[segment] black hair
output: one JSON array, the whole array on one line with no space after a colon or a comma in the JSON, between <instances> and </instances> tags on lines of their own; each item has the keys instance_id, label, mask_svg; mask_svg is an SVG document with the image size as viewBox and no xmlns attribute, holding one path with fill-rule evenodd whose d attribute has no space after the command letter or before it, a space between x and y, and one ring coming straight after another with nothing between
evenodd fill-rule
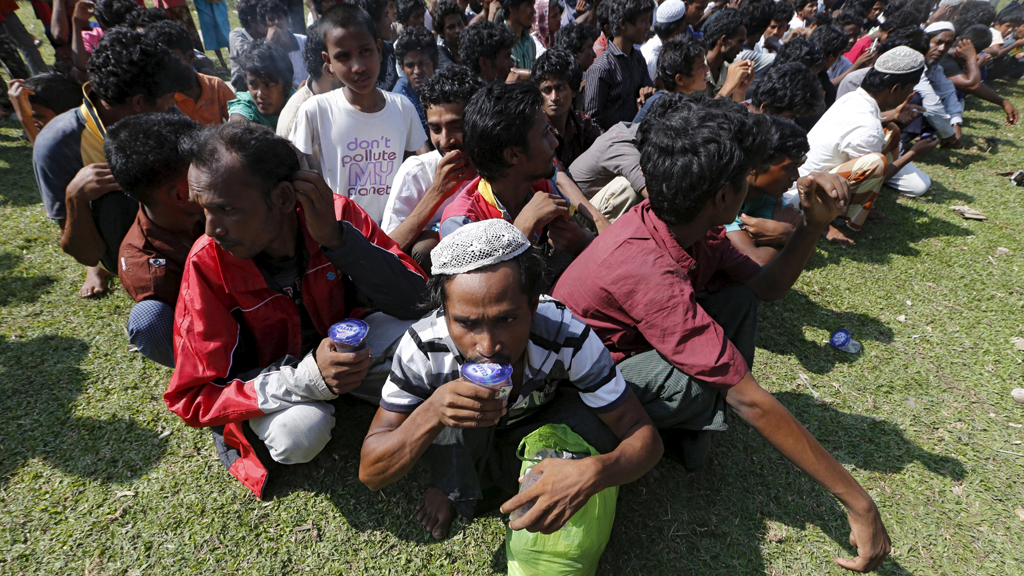
<instances>
[{"instance_id":1,"label":"black hair","mask_svg":"<svg viewBox=\"0 0 1024 576\"><path fill-rule=\"evenodd\" d=\"M805 5L813 3L817 6L817 0L796 0L793 4L795 11L803 10L807 6Z\"/></svg>"},{"instance_id":2,"label":"black hair","mask_svg":"<svg viewBox=\"0 0 1024 576\"><path fill-rule=\"evenodd\" d=\"M795 15L795 10L792 4L784 1L774 2L771 20L778 22L789 23Z\"/></svg>"},{"instance_id":3,"label":"black hair","mask_svg":"<svg viewBox=\"0 0 1024 576\"><path fill-rule=\"evenodd\" d=\"M775 134L774 145L767 160L779 159L783 156L797 162L809 152L809 143L806 131L791 120L780 116L770 116Z\"/></svg>"},{"instance_id":4,"label":"black hair","mask_svg":"<svg viewBox=\"0 0 1024 576\"><path fill-rule=\"evenodd\" d=\"M567 51L558 49L553 49L545 52L535 60L532 67L530 79L533 84L539 87L544 80L563 80L570 88L574 94L579 92L582 83L583 75L579 64L573 55Z\"/></svg>"},{"instance_id":5,"label":"black hair","mask_svg":"<svg viewBox=\"0 0 1024 576\"><path fill-rule=\"evenodd\" d=\"M972 0L968 0L962 4L957 16L953 19L952 23L958 36L964 34L965 30L975 25L983 25L987 28L992 24L996 16L997 11L995 6L984 1Z\"/></svg>"},{"instance_id":6,"label":"black hair","mask_svg":"<svg viewBox=\"0 0 1024 576\"><path fill-rule=\"evenodd\" d=\"M833 25L833 18L830 12L818 12L811 18L810 22L806 26L810 27L811 26L819 27Z\"/></svg>"},{"instance_id":7,"label":"black hair","mask_svg":"<svg viewBox=\"0 0 1024 576\"><path fill-rule=\"evenodd\" d=\"M485 86L483 80L467 67L453 64L442 68L424 83L418 91L423 111L432 106L439 106L443 104L456 103L468 104L475 93Z\"/></svg>"},{"instance_id":8,"label":"black hair","mask_svg":"<svg viewBox=\"0 0 1024 576\"><path fill-rule=\"evenodd\" d=\"M728 184L736 188L742 185L752 167L762 165L766 159L772 137L771 122L766 115L752 115L742 105L725 98L711 99L700 93L688 95L670 93L660 98L652 107L638 131L641 167L645 176L650 205L656 216L669 225L683 224L693 221L713 196Z\"/></svg>"},{"instance_id":9,"label":"black hair","mask_svg":"<svg viewBox=\"0 0 1024 576\"><path fill-rule=\"evenodd\" d=\"M721 10L712 15L703 26L702 30L703 38L707 50L712 50L715 46L723 37L728 38L734 37L738 32L740 27L744 26L744 22L739 10L730 8L729 9Z\"/></svg>"},{"instance_id":10,"label":"black hair","mask_svg":"<svg viewBox=\"0 0 1024 576\"><path fill-rule=\"evenodd\" d=\"M901 10L888 17L885 22L881 23L879 27L882 31L889 31L910 26L918 27L919 17L913 10Z\"/></svg>"},{"instance_id":11,"label":"black hair","mask_svg":"<svg viewBox=\"0 0 1024 576\"><path fill-rule=\"evenodd\" d=\"M1004 10L995 17L994 22L998 24L1009 23L1015 26L1018 26L1024 23L1024 6L1017 6L1013 8Z\"/></svg>"},{"instance_id":12,"label":"black hair","mask_svg":"<svg viewBox=\"0 0 1024 576\"><path fill-rule=\"evenodd\" d=\"M128 15L123 25L125 27L138 30L142 30L149 26L158 22L169 21L170 19L165 10L158 8L138 8Z\"/></svg>"},{"instance_id":13,"label":"black hair","mask_svg":"<svg viewBox=\"0 0 1024 576\"><path fill-rule=\"evenodd\" d=\"M864 14L858 11L852 10L845 10L833 19L833 24L841 28L844 28L849 25L855 25L863 29L866 20Z\"/></svg>"},{"instance_id":14,"label":"black hair","mask_svg":"<svg viewBox=\"0 0 1024 576\"><path fill-rule=\"evenodd\" d=\"M500 4L502 9L501 16L501 20L507 20L511 11L524 4L528 3L532 4L533 0L500 0Z\"/></svg>"},{"instance_id":15,"label":"black hair","mask_svg":"<svg viewBox=\"0 0 1024 576\"><path fill-rule=\"evenodd\" d=\"M773 65L776 66L791 62L798 62L811 69L819 68L824 63L825 59L824 53L818 45L803 37L795 37L784 43L777 53Z\"/></svg>"},{"instance_id":16,"label":"black hair","mask_svg":"<svg viewBox=\"0 0 1024 576\"><path fill-rule=\"evenodd\" d=\"M94 92L107 104L119 105L136 95L141 95L147 104L152 105L163 96L186 90L194 80L191 70L165 48L141 32L125 28L116 28L107 32L91 56L88 66L88 72Z\"/></svg>"},{"instance_id":17,"label":"black hair","mask_svg":"<svg viewBox=\"0 0 1024 576\"><path fill-rule=\"evenodd\" d=\"M536 86L528 83L507 84L502 82L495 82L478 91L469 102L464 113L463 137L464 149L480 175L485 179L493 180L504 176L508 167L503 156L506 149L516 147L525 149L529 146L528 135L534 123L534 118L542 103L542 96Z\"/></svg>"},{"instance_id":18,"label":"black hair","mask_svg":"<svg viewBox=\"0 0 1024 576\"><path fill-rule=\"evenodd\" d=\"M992 42L992 34L988 26L983 24L975 24L965 29L959 37L959 39L967 39L971 41L975 49L979 53L989 47Z\"/></svg>"},{"instance_id":19,"label":"black hair","mask_svg":"<svg viewBox=\"0 0 1024 576\"><path fill-rule=\"evenodd\" d=\"M841 56L846 50L849 39L844 31L832 25L817 26L812 32L810 36L810 41L816 44L823 52L826 60L834 57Z\"/></svg>"},{"instance_id":20,"label":"black hair","mask_svg":"<svg viewBox=\"0 0 1024 576\"><path fill-rule=\"evenodd\" d=\"M872 67L864 77L860 87L869 93L880 93L887 92L896 86L916 85L924 69L924 67L915 71L899 74L886 73L878 71L876 68Z\"/></svg>"},{"instance_id":21,"label":"black hair","mask_svg":"<svg viewBox=\"0 0 1024 576\"><path fill-rule=\"evenodd\" d=\"M321 27L321 21L319 18L314 24L308 27L306 31L306 43L303 52L303 62L311 81L320 79L323 74L324 59L322 55L327 49Z\"/></svg>"},{"instance_id":22,"label":"black hair","mask_svg":"<svg viewBox=\"0 0 1024 576\"><path fill-rule=\"evenodd\" d=\"M122 190L143 204L148 204L151 200L150 194L187 171L190 163L188 156L180 150L179 143L202 129L201 125L184 115L160 113L146 113L129 116L112 125L107 131L103 147L112 174Z\"/></svg>"},{"instance_id":23,"label":"black hair","mask_svg":"<svg viewBox=\"0 0 1024 576\"><path fill-rule=\"evenodd\" d=\"M287 94L293 82L294 68L286 51L276 43L261 39L252 42L240 57L240 67L246 75L265 80L271 83L281 83L285 85L285 93Z\"/></svg>"},{"instance_id":24,"label":"black hair","mask_svg":"<svg viewBox=\"0 0 1024 576\"><path fill-rule=\"evenodd\" d=\"M363 4L376 6L377 0L356 0L351 4L338 3L326 10L319 22L321 32L326 40L329 31L335 29L349 29L361 27L368 32L375 42L378 38L376 23L383 14L383 10L374 19L374 13L364 8ZM382 7L386 9L387 2L382 2Z\"/></svg>"},{"instance_id":25,"label":"black hair","mask_svg":"<svg viewBox=\"0 0 1024 576\"><path fill-rule=\"evenodd\" d=\"M688 78L693 76L693 71L703 60L706 54L705 48L700 41L688 36L674 38L664 43L657 61L657 74L665 89L671 92L677 88L675 78L677 74Z\"/></svg>"},{"instance_id":26,"label":"black hair","mask_svg":"<svg viewBox=\"0 0 1024 576\"><path fill-rule=\"evenodd\" d=\"M240 25L244 29L248 29L251 25L262 21L262 15L260 11L260 0L238 0L237 7L237 13Z\"/></svg>"},{"instance_id":27,"label":"black hair","mask_svg":"<svg viewBox=\"0 0 1024 576\"><path fill-rule=\"evenodd\" d=\"M144 29L144 33L158 43L170 50L177 50L183 54L187 55L192 53L192 43L191 38L186 28L179 22L169 20L165 20L149 25Z\"/></svg>"},{"instance_id":28,"label":"black hair","mask_svg":"<svg viewBox=\"0 0 1024 576\"><path fill-rule=\"evenodd\" d=\"M372 29L374 33L374 37L376 40L376 23L380 22L386 13L388 4L388 0L351 0L353 5L363 9L369 16L370 20L373 24ZM325 27L325 34L327 29Z\"/></svg>"},{"instance_id":29,"label":"black hair","mask_svg":"<svg viewBox=\"0 0 1024 576\"><path fill-rule=\"evenodd\" d=\"M747 37L755 36L759 38L771 24L773 18L774 8L774 2L752 2L748 0L744 3L740 9L740 14L746 29Z\"/></svg>"},{"instance_id":30,"label":"black hair","mask_svg":"<svg viewBox=\"0 0 1024 576\"><path fill-rule=\"evenodd\" d=\"M433 29L436 34L440 36L444 34L445 22L450 15L458 15L464 24L466 23L466 14L460 5L454 0L440 0L435 3L431 13Z\"/></svg>"},{"instance_id":31,"label":"black hair","mask_svg":"<svg viewBox=\"0 0 1024 576\"><path fill-rule=\"evenodd\" d=\"M397 8L397 16L400 23L406 24L409 17L418 9L422 9L426 13L427 7L423 0L397 0L396 6Z\"/></svg>"},{"instance_id":32,"label":"black hair","mask_svg":"<svg viewBox=\"0 0 1024 576\"><path fill-rule=\"evenodd\" d=\"M289 20L290 13L284 3L278 0L260 0L258 7L258 12L259 18L265 22L269 22L273 16L283 17L284 20Z\"/></svg>"},{"instance_id":33,"label":"black hair","mask_svg":"<svg viewBox=\"0 0 1024 576\"><path fill-rule=\"evenodd\" d=\"M268 127L252 122L229 122L207 127L184 139L181 144L183 152L193 166L204 171L214 170L223 165L224 156L230 154L239 159L246 173L261 184L264 202L269 201L269 194L280 182L289 181L294 173L300 169L300 164L295 150L287 139L278 136Z\"/></svg>"},{"instance_id":34,"label":"black hair","mask_svg":"<svg viewBox=\"0 0 1024 576\"><path fill-rule=\"evenodd\" d=\"M509 28L504 25L484 20L468 26L461 32L459 42L459 57L462 64L468 67L476 73L480 73L479 59L483 58L489 61L494 61L500 51L511 48L516 44L516 40Z\"/></svg>"},{"instance_id":35,"label":"black hair","mask_svg":"<svg viewBox=\"0 0 1024 576\"><path fill-rule=\"evenodd\" d=\"M591 45L599 36L597 29L591 24L572 22L567 25L561 27L555 35L554 42L554 48L563 49L568 51L575 55L581 51L589 44Z\"/></svg>"},{"instance_id":36,"label":"black hair","mask_svg":"<svg viewBox=\"0 0 1024 576\"><path fill-rule=\"evenodd\" d=\"M760 109L763 104L766 114L779 115L790 113L799 118L814 115L821 111L824 105L821 84L816 75L804 65L798 62L790 62L782 65L774 65L758 84L753 93L752 101L753 107Z\"/></svg>"},{"instance_id":37,"label":"black hair","mask_svg":"<svg viewBox=\"0 0 1024 576\"><path fill-rule=\"evenodd\" d=\"M105 32L124 24L129 16L134 12L139 9L139 5L133 0L96 0L94 7L94 15L97 22Z\"/></svg>"},{"instance_id":38,"label":"black hair","mask_svg":"<svg viewBox=\"0 0 1024 576\"><path fill-rule=\"evenodd\" d=\"M25 80L24 86L33 92L28 98L30 103L43 106L57 114L79 107L83 101L83 94L81 85L69 75L65 73L53 71L36 75Z\"/></svg>"},{"instance_id":39,"label":"black hair","mask_svg":"<svg viewBox=\"0 0 1024 576\"><path fill-rule=\"evenodd\" d=\"M519 268L519 287L526 296L532 307L537 304L545 286L545 267L543 258L537 248L530 246L526 251L506 261L517 263ZM431 310L443 308L447 300L446 286L456 275L439 274L431 277L427 283L425 300L420 309ZM477 270L484 270L500 264L495 264Z\"/></svg>"},{"instance_id":40,"label":"black hair","mask_svg":"<svg viewBox=\"0 0 1024 576\"><path fill-rule=\"evenodd\" d=\"M910 6L910 2L907 0L888 0L881 14L887 19L899 12Z\"/></svg>"},{"instance_id":41,"label":"black hair","mask_svg":"<svg viewBox=\"0 0 1024 576\"><path fill-rule=\"evenodd\" d=\"M884 41L879 44L877 51L879 55L899 46L907 46L923 55L928 51L929 45L929 41L925 33L917 25L895 29L889 33Z\"/></svg>"},{"instance_id":42,"label":"black hair","mask_svg":"<svg viewBox=\"0 0 1024 576\"><path fill-rule=\"evenodd\" d=\"M652 28L655 34L664 42L673 37L686 25L685 14L676 20L671 22L656 22Z\"/></svg>"},{"instance_id":43,"label":"black hair","mask_svg":"<svg viewBox=\"0 0 1024 576\"><path fill-rule=\"evenodd\" d=\"M631 24L636 24L641 15L647 12L653 12L655 3L651 0L602 0L610 4L609 21L609 27L612 35L610 39L621 35L621 22L627 22Z\"/></svg>"},{"instance_id":44,"label":"black hair","mask_svg":"<svg viewBox=\"0 0 1024 576\"><path fill-rule=\"evenodd\" d=\"M399 64L402 65L405 55L413 51L418 51L428 56L436 69L438 62L438 50L435 37L432 33L422 26L412 27L407 26L403 30L401 34L395 42L394 46L395 54Z\"/></svg>"}]
</instances>

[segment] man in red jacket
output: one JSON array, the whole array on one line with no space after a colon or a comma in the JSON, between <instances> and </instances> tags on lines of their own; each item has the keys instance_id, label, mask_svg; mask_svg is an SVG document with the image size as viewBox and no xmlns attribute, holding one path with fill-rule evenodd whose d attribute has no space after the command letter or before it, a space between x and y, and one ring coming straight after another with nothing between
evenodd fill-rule
<instances>
[{"instance_id":1,"label":"man in red jacket","mask_svg":"<svg viewBox=\"0 0 1024 576\"><path fill-rule=\"evenodd\" d=\"M318 173L300 171L297 156L287 141L264 128L248 123L230 123L206 129L189 142L191 163L188 176L191 198L205 210L207 235L196 242L187 260L175 314L174 343L176 368L164 397L168 407L192 427L212 427L221 462L258 497L262 497L270 460L290 465L312 460L330 440L334 408L329 402L345 392L377 403L398 340L419 313L417 306L426 285L422 270L389 239L354 201L334 196ZM361 317L370 327L364 350L340 353L326 336L330 325L350 317Z\"/></svg>"}]
</instances>

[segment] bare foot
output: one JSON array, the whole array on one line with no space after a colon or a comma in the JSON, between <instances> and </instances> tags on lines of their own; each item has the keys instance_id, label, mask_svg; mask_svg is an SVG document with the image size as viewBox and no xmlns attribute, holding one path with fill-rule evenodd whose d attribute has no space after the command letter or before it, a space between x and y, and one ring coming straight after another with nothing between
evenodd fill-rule
<instances>
[{"instance_id":1,"label":"bare foot","mask_svg":"<svg viewBox=\"0 0 1024 576\"><path fill-rule=\"evenodd\" d=\"M107 289L107 284L110 273L103 269L98 267L88 267L86 280L79 291L79 296L86 298L92 298L100 296L106 293Z\"/></svg>"},{"instance_id":2,"label":"bare foot","mask_svg":"<svg viewBox=\"0 0 1024 576\"><path fill-rule=\"evenodd\" d=\"M441 540L447 537L455 515L454 505L438 488L428 488L423 498L417 505L417 518L431 534L434 539Z\"/></svg>"},{"instance_id":3,"label":"bare foot","mask_svg":"<svg viewBox=\"0 0 1024 576\"><path fill-rule=\"evenodd\" d=\"M882 220L887 218L887 215L877 209L873 209L867 213L867 220Z\"/></svg>"},{"instance_id":4,"label":"bare foot","mask_svg":"<svg viewBox=\"0 0 1024 576\"><path fill-rule=\"evenodd\" d=\"M826 238L831 242L842 245L850 245L854 244L854 240L849 237L839 228L830 224L826 233Z\"/></svg>"}]
</instances>

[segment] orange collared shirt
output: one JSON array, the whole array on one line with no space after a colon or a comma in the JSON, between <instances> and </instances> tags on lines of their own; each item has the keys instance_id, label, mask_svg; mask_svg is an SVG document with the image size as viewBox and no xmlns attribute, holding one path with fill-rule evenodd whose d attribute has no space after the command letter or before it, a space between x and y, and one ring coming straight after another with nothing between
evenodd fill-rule
<instances>
[{"instance_id":1,"label":"orange collared shirt","mask_svg":"<svg viewBox=\"0 0 1024 576\"><path fill-rule=\"evenodd\" d=\"M194 101L183 93L175 93L175 100L177 108L186 116L205 126L219 124L227 121L228 117L227 103L235 98L235 94L225 82L217 77L196 73L201 89L201 93L198 101Z\"/></svg>"}]
</instances>

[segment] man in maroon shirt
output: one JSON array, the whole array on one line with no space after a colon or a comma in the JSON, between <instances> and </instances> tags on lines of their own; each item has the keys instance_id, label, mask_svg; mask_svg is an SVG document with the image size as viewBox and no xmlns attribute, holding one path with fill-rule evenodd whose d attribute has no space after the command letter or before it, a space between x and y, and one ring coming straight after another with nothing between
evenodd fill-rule
<instances>
[{"instance_id":1,"label":"man in maroon shirt","mask_svg":"<svg viewBox=\"0 0 1024 576\"><path fill-rule=\"evenodd\" d=\"M103 148L113 177L121 189L140 202L136 220L121 243L118 253L117 272L127 294L136 302L131 311L127 326L130 341L144 357L173 368L172 334L175 305L178 297L185 262L195 240L203 235L204 214L202 208L190 201L187 175L190 161L179 150L179 142L190 137L202 128L198 123L182 115L151 113L127 117L108 130Z\"/></svg>"},{"instance_id":2,"label":"man in maroon shirt","mask_svg":"<svg viewBox=\"0 0 1024 576\"><path fill-rule=\"evenodd\" d=\"M707 451L709 431L726 428L726 404L757 430L776 449L834 495L846 506L857 558L835 561L850 570L870 571L880 566L891 546L875 503L859 484L771 394L761 388L750 372L754 352L757 300L775 300L785 295L814 251L817 239L850 199L847 182L829 174L814 173L798 181L803 219L779 255L762 267L732 247L722 226L734 220L745 198L749 170L766 161L765 151L772 148L773 126L766 117L750 115L741 105L722 99L669 94L656 103L638 134L649 199L634 207L597 238L567 269L552 292L599 335L657 427L671 431L664 434L666 452L675 451L689 470L702 467Z\"/></svg>"}]
</instances>

